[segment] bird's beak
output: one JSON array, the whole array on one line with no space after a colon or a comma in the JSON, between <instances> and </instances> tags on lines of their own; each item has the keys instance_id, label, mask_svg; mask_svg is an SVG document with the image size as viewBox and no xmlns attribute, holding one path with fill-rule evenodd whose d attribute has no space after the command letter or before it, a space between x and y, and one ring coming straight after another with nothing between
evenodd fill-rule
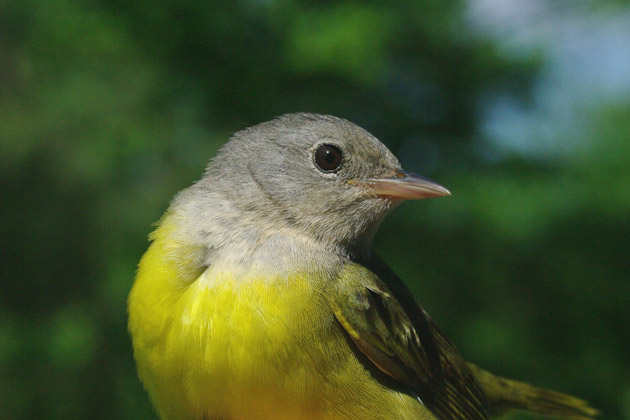
<instances>
[{"instance_id":1,"label":"bird's beak","mask_svg":"<svg viewBox=\"0 0 630 420\"><path fill-rule=\"evenodd\" d=\"M349 180L348 183L363 187L373 196L398 200L421 199L438 197L450 195L450 192L444 187L431 180L410 172L404 171L399 171L395 176L386 178L354 179Z\"/></svg>"}]
</instances>

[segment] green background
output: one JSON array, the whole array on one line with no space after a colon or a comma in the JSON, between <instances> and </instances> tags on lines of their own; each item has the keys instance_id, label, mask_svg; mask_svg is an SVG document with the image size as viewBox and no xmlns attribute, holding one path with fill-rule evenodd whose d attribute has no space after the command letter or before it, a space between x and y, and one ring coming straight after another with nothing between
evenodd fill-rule
<instances>
[{"instance_id":1,"label":"green background","mask_svg":"<svg viewBox=\"0 0 630 420\"><path fill-rule=\"evenodd\" d=\"M578 22L575 35L594 30L629 13L626 3L540 1L541 17L518 12L505 19L487 20L471 17L469 3L458 1L268 1L25 0L0 2L0 273L0 419L135 419L156 417L136 375L126 324L126 298L149 233L175 193L198 178L208 160L232 132L286 112L305 111L335 114L363 126L387 144L407 169L427 175L451 189L453 197L404 204L384 222L374 246L412 288L419 301L451 337L466 358L498 373L581 396L603 411L603 419L630 419L630 96L626 74L602 63L603 79L623 81L602 95L574 95L592 82L571 79L581 62L558 65L558 52L548 45L566 45L587 57L585 62L598 66L598 48L580 38L553 37L555 28L568 18ZM607 58L625 57L623 41ZM539 29L547 29L547 38L537 39Z\"/></svg>"}]
</instances>

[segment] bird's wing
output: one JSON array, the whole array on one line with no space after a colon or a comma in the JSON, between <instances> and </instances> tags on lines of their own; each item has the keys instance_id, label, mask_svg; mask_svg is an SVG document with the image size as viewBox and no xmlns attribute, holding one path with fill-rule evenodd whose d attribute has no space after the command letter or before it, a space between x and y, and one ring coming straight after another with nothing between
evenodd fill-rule
<instances>
[{"instance_id":1,"label":"bird's wing","mask_svg":"<svg viewBox=\"0 0 630 420\"><path fill-rule=\"evenodd\" d=\"M379 369L395 379L411 386L418 395L423 404L441 420L487 420L487 402L484 394L468 366L452 343L448 340L426 313L417 303L402 281L380 260L373 260L368 269L356 263L347 264L341 272L330 294L331 306L339 322L360 351Z\"/></svg>"}]
</instances>

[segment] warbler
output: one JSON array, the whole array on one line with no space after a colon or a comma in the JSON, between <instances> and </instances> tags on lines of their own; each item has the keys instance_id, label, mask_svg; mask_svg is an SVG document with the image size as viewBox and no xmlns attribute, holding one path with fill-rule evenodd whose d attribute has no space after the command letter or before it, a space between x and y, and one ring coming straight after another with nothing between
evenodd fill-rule
<instances>
[{"instance_id":1,"label":"warbler","mask_svg":"<svg viewBox=\"0 0 630 420\"><path fill-rule=\"evenodd\" d=\"M580 399L495 376L463 360L456 348L416 301L403 282L370 250L374 236L385 215L402 201L450 195L449 191L435 182L403 170L397 159L380 141L356 125L334 116L301 113L285 115L236 133L212 159L201 179L177 195L150 238L150 247L142 258L128 302L129 325L138 373L161 419L249 420L481 420L508 408L527 409L563 419L586 420L598 413Z\"/></svg>"}]
</instances>

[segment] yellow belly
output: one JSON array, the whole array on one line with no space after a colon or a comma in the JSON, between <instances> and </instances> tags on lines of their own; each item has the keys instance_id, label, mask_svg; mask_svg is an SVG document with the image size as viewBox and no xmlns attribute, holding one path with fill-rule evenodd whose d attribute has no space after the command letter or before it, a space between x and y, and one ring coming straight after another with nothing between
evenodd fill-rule
<instances>
[{"instance_id":1,"label":"yellow belly","mask_svg":"<svg viewBox=\"0 0 630 420\"><path fill-rule=\"evenodd\" d=\"M324 279L313 278L313 274L297 273L286 278L272 278L259 271L237 271L214 265L193 281L181 282L181 265L163 256L170 244L157 239L143 257L129 300L129 322L139 374L162 418L167 419L273 420L330 419L433 419L416 399L382 385L357 357L330 310L322 290Z\"/></svg>"}]
</instances>

